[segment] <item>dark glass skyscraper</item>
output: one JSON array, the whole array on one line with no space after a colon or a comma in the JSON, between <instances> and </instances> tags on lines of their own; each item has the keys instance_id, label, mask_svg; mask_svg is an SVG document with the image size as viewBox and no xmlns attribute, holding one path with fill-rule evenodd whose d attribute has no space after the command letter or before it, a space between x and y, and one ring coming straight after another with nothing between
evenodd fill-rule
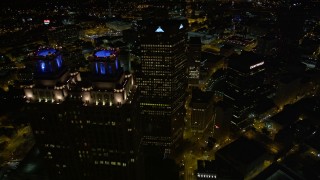
<instances>
[{"instance_id":1,"label":"dark glass skyscraper","mask_svg":"<svg viewBox=\"0 0 320 180\"><path fill-rule=\"evenodd\" d=\"M199 37L190 37L188 45L187 55L188 57L188 85L191 86L197 86L199 85L200 75L200 71L201 53L201 38Z\"/></svg>"},{"instance_id":2,"label":"dark glass skyscraper","mask_svg":"<svg viewBox=\"0 0 320 180\"><path fill-rule=\"evenodd\" d=\"M34 58L36 70L36 77L33 83L24 85L25 97L28 103L26 107L28 110L32 128L39 148L42 156L46 160L49 176L53 179L105 179L116 180L135 179L135 171L137 160L138 137L135 123L137 99L136 87L131 73L123 71L119 64L117 57L117 52L113 50L97 50L89 59L91 66L91 72L80 74L77 72L70 72L64 66L62 57L56 49L42 49L37 52Z\"/></svg>"},{"instance_id":3,"label":"dark glass skyscraper","mask_svg":"<svg viewBox=\"0 0 320 180\"><path fill-rule=\"evenodd\" d=\"M141 54L141 67L137 73L137 79L141 92L141 100L140 104L141 112L140 120L142 125L142 132L143 136L142 143L143 147L147 147L162 153L169 154L177 146L178 142L182 137L185 110L184 105L186 93L187 81L186 71L187 66L186 49L186 23L180 20L162 19L148 19L140 23L139 37Z\"/></svg>"},{"instance_id":4,"label":"dark glass skyscraper","mask_svg":"<svg viewBox=\"0 0 320 180\"><path fill-rule=\"evenodd\" d=\"M235 55L230 57L228 61L228 65L225 92L224 93L226 101L233 107L233 119L231 123L234 126L241 129L246 127L250 124L248 120L253 107L255 107L257 102L264 92L265 66L264 57L257 54L246 52L244 52L240 55Z\"/></svg>"}]
</instances>

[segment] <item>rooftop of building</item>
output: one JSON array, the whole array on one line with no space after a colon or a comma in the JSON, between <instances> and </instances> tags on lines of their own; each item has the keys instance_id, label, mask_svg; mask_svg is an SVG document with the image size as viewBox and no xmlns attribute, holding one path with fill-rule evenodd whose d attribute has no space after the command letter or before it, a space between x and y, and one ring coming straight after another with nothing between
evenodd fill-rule
<instances>
[{"instance_id":1,"label":"rooftop of building","mask_svg":"<svg viewBox=\"0 0 320 180\"><path fill-rule=\"evenodd\" d=\"M190 103L192 104L193 103L209 103L211 100L212 102L213 94L212 92L206 92L202 91L199 89L193 89L192 94L192 98Z\"/></svg>"},{"instance_id":2,"label":"rooftop of building","mask_svg":"<svg viewBox=\"0 0 320 180\"><path fill-rule=\"evenodd\" d=\"M113 53L109 50L100 50L96 52L93 54L97 57L108 57Z\"/></svg>"},{"instance_id":3,"label":"rooftop of building","mask_svg":"<svg viewBox=\"0 0 320 180\"><path fill-rule=\"evenodd\" d=\"M143 32L143 34L151 34L149 33L155 34L153 33L162 34L171 34L180 32L182 30L186 31L185 30L187 27L187 21L185 20L179 20L167 18L161 18L157 19L155 18L151 18L153 19L148 19L140 21L140 23L143 28L141 28L141 32ZM147 36L148 38L152 38L153 37Z\"/></svg>"},{"instance_id":4,"label":"rooftop of building","mask_svg":"<svg viewBox=\"0 0 320 180\"><path fill-rule=\"evenodd\" d=\"M293 151L293 152L286 155L281 162L281 164L292 172L294 172L298 175L302 177L302 179L319 179L320 175L320 164L319 157L320 155L313 149L308 148L308 147L303 145L299 145L296 151ZM300 178L296 178L294 179L298 179Z\"/></svg>"},{"instance_id":5,"label":"rooftop of building","mask_svg":"<svg viewBox=\"0 0 320 180\"><path fill-rule=\"evenodd\" d=\"M319 179L320 175L320 161L318 161L309 165L304 166L303 169L304 178L307 179Z\"/></svg>"},{"instance_id":6,"label":"rooftop of building","mask_svg":"<svg viewBox=\"0 0 320 180\"><path fill-rule=\"evenodd\" d=\"M289 73L282 75L280 78L280 82L284 84L288 84L300 79L301 77L300 75L291 73Z\"/></svg>"},{"instance_id":7,"label":"rooftop of building","mask_svg":"<svg viewBox=\"0 0 320 180\"><path fill-rule=\"evenodd\" d=\"M225 87L223 90L225 97L228 97L226 98L232 99L233 103L233 105L235 105L239 107L246 106L250 106L248 105L252 104L252 99L248 98L248 96L245 96L243 93L243 91L236 90L235 88L231 87Z\"/></svg>"},{"instance_id":8,"label":"rooftop of building","mask_svg":"<svg viewBox=\"0 0 320 180\"><path fill-rule=\"evenodd\" d=\"M221 100L222 101L218 101L216 104L216 107L218 107L224 110L230 109L231 107L231 105L227 103L226 102Z\"/></svg>"},{"instance_id":9,"label":"rooftop of building","mask_svg":"<svg viewBox=\"0 0 320 180\"><path fill-rule=\"evenodd\" d=\"M97 50L93 53L94 57L99 58L107 58L111 56L116 55L116 51L111 49L101 49Z\"/></svg>"},{"instance_id":10,"label":"rooftop of building","mask_svg":"<svg viewBox=\"0 0 320 180\"><path fill-rule=\"evenodd\" d=\"M268 180L276 179L289 180L298 180L302 179L301 177L296 174L296 173L289 169L277 163L274 163L259 174L255 177L252 179L255 180L265 179Z\"/></svg>"},{"instance_id":11,"label":"rooftop of building","mask_svg":"<svg viewBox=\"0 0 320 180\"><path fill-rule=\"evenodd\" d=\"M244 137L240 137L240 138L231 143L217 151L216 155L222 157L229 162L234 165L236 164L240 164L243 166L247 166L266 154L267 154L267 151L262 145L255 141Z\"/></svg>"},{"instance_id":12,"label":"rooftop of building","mask_svg":"<svg viewBox=\"0 0 320 180\"><path fill-rule=\"evenodd\" d=\"M274 106L275 108L275 104L272 99L266 98L265 98L262 100L258 103L257 102L257 106L254 107L254 111L258 114L264 113L273 108Z\"/></svg>"},{"instance_id":13,"label":"rooftop of building","mask_svg":"<svg viewBox=\"0 0 320 180\"><path fill-rule=\"evenodd\" d=\"M297 108L295 106L291 105L287 105L282 111L275 115L276 116L271 117L271 120L281 125L282 126L287 126L294 123L296 121L297 121L299 116L301 112L297 110Z\"/></svg>"},{"instance_id":14,"label":"rooftop of building","mask_svg":"<svg viewBox=\"0 0 320 180\"><path fill-rule=\"evenodd\" d=\"M212 160L197 160L197 169L198 173L214 173L216 168L216 162Z\"/></svg>"},{"instance_id":15,"label":"rooftop of building","mask_svg":"<svg viewBox=\"0 0 320 180\"><path fill-rule=\"evenodd\" d=\"M314 131L314 133L312 137L306 141L306 144L310 146L320 152L320 129L316 130L318 131Z\"/></svg>"},{"instance_id":16,"label":"rooftop of building","mask_svg":"<svg viewBox=\"0 0 320 180\"><path fill-rule=\"evenodd\" d=\"M240 55L235 54L229 57L228 66L229 67L233 69L237 70L241 72L248 72L253 69L260 67L258 66L263 67L264 65L264 57L262 57L262 56L252 52L247 52L243 51Z\"/></svg>"},{"instance_id":17,"label":"rooftop of building","mask_svg":"<svg viewBox=\"0 0 320 180\"><path fill-rule=\"evenodd\" d=\"M320 104L319 97L314 96L316 97L306 98L305 98L301 100L294 104L288 105L285 106L283 110L271 118L271 120L283 126L285 126L290 125L294 123L299 119L300 115L302 115L308 118L308 122L309 122L315 126L320 126L320 121L319 123L318 118L320 114L319 110Z\"/></svg>"},{"instance_id":18,"label":"rooftop of building","mask_svg":"<svg viewBox=\"0 0 320 180\"><path fill-rule=\"evenodd\" d=\"M106 23L106 25L110 28L115 30L120 31L126 30L131 28L131 23L129 22L122 21L116 20L115 21L111 21Z\"/></svg>"},{"instance_id":19,"label":"rooftop of building","mask_svg":"<svg viewBox=\"0 0 320 180\"><path fill-rule=\"evenodd\" d=\"M40 49L39 52L38 50L36 54L37 56L41 56L45 57L49 55L55 54L57 51L56 49L52 48L44 48L46 49Z\"/></svg>"},{"instance_id":20,"label":"rooftop of building","mask_svg":"<svg viewBox=\"0 0 320 180\"><path fill-rule=\"evenodd\" d=\"M225 58L224 56L217 54L215 54L211 52L201 52L201 57L202 61L208 60L206 61L210 63L215 63Z\"/></svg>"},{"instance_id":21,"label":"rooftop of building","mask_svg":"<svg viewBox=\"0 0 320 180\"><path fill-rule=\"evenodd\" d=\"M189 42L189 44L194 45L201 45L201 37L190 37Z\"/></svg>"},{"instance_id":22,"label":"rooftop of building","mask_svg":"<svg viewBox=\"0 0 320 180\"><path fill-rule=\"evenodd\" d=\"M290 126L294 129L296 138L300 142L301 142L307 139L312 136L313 138L317 131L317 129L313 124L312 119L307 118L297 121L294 125Z\"/></svg>"}]
</instances>

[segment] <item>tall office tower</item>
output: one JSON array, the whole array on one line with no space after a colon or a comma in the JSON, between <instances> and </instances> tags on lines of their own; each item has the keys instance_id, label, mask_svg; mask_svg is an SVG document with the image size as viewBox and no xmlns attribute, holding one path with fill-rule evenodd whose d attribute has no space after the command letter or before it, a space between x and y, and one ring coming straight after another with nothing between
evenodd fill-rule
<instances>
[{"instance_id":1,"label":"tall office tower","mask_svg":"<svg viewBox=\"0 0 320 180\"><path fill-rule=\"evenodd\" d=\"M32 128L39 148L43 158L45 158L49 174L52 179L109 179L113 180L130 179L135 179L135 168L137 160L136 154L139 140L137 140L135 122L135 117L137 100L136 87L134 83L132 74L123 71L119 64L117 57L117 52L112 50L97 50L89 59L92 68L91 73L81 75L76 72L68 72L64 66L62 57L56 49L44 49L37 52L34 58L36 65L36 75L34 83L24 86L28 109Z\"/></svg>"},{"instance_id":2,"label":"tall office tower","mask_svg":"<svg viewBox=\"0 0 320 180\"><path fill-rule=\"evenodd\" d=\"M265 97L264 94L263 87L265 75L265 63L263 57L260 56L251 52L244 52L240 55L231 56L228 61L225 92L224 93L226 102L230 104L233 108L233 118L230 124L238 129L242 129L250 125L250 121L249 121L252 108L256 105L256 103L260 98Z\"/></svg>"},{"instance_id":3,"label":"tall office tower","mask_svg":"<svg viewBox=\"0 0 320 180\"><path fill-rule=\"evenodd\" d=\"M141 67L137 74L137 79L139 87L141 91L141 99L140 103L141 113L142 132L143 136L142 143L143 147L148 147L145 149L152 149L161 153L170 154L172 150L176 148L180 139L182 138L183 128L183 123L185 112L184 104L186 95L187 79L186 72L187 68L186 47L186 23L180 20L166 19L150 19L141 22L140 27L139 36L141 55Z\"/></svg>"},{"instance_id":4,"label":"tall office tower","mask_svg":"<svg viewBox=\"0 0 320 180\"><path fill-rule=\"evenodd\" d=\"M197 86L199 85L200 75L200 70L201 52L201 38L199 37L190 37L188 45L187 55L188 59L188 85L191 86Z\"/></svg>"},{"instance_id":5,"label":"tall office tower","mask_svg":"<svg viewBox=\"0 0 320 180\"><path fill-rule=\"evenodd\" d=\"M204 92L199 89L193 89L192 93L192 97L190 102L191 116L191 128L192 132L204 133L209 127L209 130L214 130L215 122L214 102L213 93L211 92Z\"/></svg>"}]
</instances>

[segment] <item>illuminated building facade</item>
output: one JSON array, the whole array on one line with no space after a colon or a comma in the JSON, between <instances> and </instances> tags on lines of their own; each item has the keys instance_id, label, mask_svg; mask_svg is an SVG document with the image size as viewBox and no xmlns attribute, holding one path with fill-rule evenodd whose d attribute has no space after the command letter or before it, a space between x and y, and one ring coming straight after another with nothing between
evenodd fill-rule
<instances>
[{"instance_id":1,"label":"illuminated building facade","mask_svg":"<svg viewBox=\"0 0 320 180\"><path fill-rule=\"evenodd\" d=\"M253 53L245 52L238 56L232 56L229 58L227 71L226 84L225 92L224 93L226 101L233 107L233 119L230 124L240 128L244 128L248 126L249 122L247 121L250 116L250 112L255 105L261 95L263 91L264 85L265 71L265 63L263 57Z\"/></svg>"},{"instance_id":2,"label":"illuminated building facade","mask_svg":"<svg viewBox=\"0 0 320 180\"><path fill-rule=\"evenodd\" d=\"M76 72L70 72L63 66L63 59L57 50L51 49L45 49L38 52L34 58L36 66L36 76L33 84L23 85L25 92L25 97L28 103L27 106L33 131L42 156L46 161L49 176L53 179L109 179L114 180L135 179L136 175L137 152L138 132L135 124L137 108L137 98L136 87L134 83L132 74L125 72L118 66L117 52L113 50L97 50L89 59L92 68L90 73L81 75ZM50 50L47 54L41 53Z\"/></svg>"},{"instance_id":3,"label":"illuminated building facade","mask_svg":"<svg viewBox=\"0 0 320 180\"><path fill-rule=\"evenodd\" d=\"M70 81L74 81L75 79L79 79L80 74L73 74L73 77L64 65L63 67L63 62L62 57L59 51L55 49L51 48L44 48L38 50L34 55L33 59L35 68L34 75L34 81L30 82L24 86L25 96L27 102L42 101L47 102L49 101L58 103L64 101L68 94L68 88Z\"/></svg>"},{"instance_id":4,"label":"illuminated building facade","mask_svg":"<svg viewBox=\"0 0 320 180\"><path fill-rule=\"evenodd\" d=\"M198 86L199 84L200 74L200 70L201 52L201 38L199 37L190 37L188 45L187 58L188 56L188 85L191 86Z\"/></svg>"},{"instance_id":5,"label":"illuminated building facade","mask_svg":"<svg viewBox=\"0 0 320 180\"><path fill-rule=\"evenodd\" d=\"M180 20L157 19L141 21L139 35L141 55L141 67L137 74L137 79L141 93L141 99L140 103L141 113L141 118L143 138L142 142L143 146L158 150L162 153L168 154L178 145L178 141L182 138L183 126L183 121L185 113L184 103L186 95L187 79L186 73L187 67L187 60L185 52L186 48L186 24Z\"/></svg>"}]
</instances>

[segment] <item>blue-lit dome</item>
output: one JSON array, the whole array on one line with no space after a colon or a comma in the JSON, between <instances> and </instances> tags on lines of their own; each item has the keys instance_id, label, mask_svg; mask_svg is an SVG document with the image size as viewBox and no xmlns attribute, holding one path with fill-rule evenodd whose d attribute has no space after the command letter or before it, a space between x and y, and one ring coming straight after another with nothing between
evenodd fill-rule
<instances>
[{"instance_id":1,"label":"blue-lit dome","mask_svg":"<svg viewBox=\"0 0 320 180\"><path fill-rule=\"evenodd\" d=\"M93 54L97 57L101 58L108 57L112 54L114 53L110 50L101 50L94 53L96 54Z\"/></svg>"},{"instance_id":2,"label":"blue-lit dome","mask_svg":"<svg viewBox=\"0 0 320 180\"><path fill-rule=\"evenodd\" d=\"M112 49L106 50L104 49L100 49L102 50L97 50L93 55L91 59L92 61L92 69L94 73L95 74L101 76L106 76L116 74L119 69L119 62L118 60L116 51Z\"/></svg>"},{"instance_id":3,"label":"blue-lit dome","mask_svg":"<svg viewBox=\"0 0 320 180\"><path fill-rule=\"evenodd\" d=\"M52 48L48 48L50 49L43 49L37 52L37 56L48 56L48 55L56 53L56 50Z\"/></svg>"},{"instance_id":4,"label":"blue-lit dome","mask_svg":"<svg viewBox=\"0 0 320 180\"><path fill-rule=\"evenodd\" d=\"M63 65L63 60L61 55L58 50L57 50L53 48L46 48L44 49L40 49L35 53L36 55L35 59L36 61L36 68L38 73L53 73L57 72L62 69ZM50 56L51 55L53 56Z\"/></svg>"}]
</instances>

